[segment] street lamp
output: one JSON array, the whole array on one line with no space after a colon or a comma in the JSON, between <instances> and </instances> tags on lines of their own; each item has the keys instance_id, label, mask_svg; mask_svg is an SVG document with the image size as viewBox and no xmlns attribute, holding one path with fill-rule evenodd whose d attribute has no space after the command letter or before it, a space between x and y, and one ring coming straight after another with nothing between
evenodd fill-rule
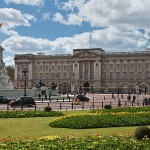
<instances>
[{"instance_id":1,"label":"street lamp","mask_svg":"<svg viewBox=\"0 0 150 150\"><path fill-rule=\"evenodd\" d=\"M26 76L28 72L29 71L25 68L26 69L22 70L22 72L24 76L24 96L26 96L26 79L27 81Z\"/></svg>"},{"instance_id":2,"label":"street lamp","mask_svg":"<svg viewBox=\"0 0 150 150\"><path fill-rule=\"evenodd\" d=\"M108 88L107 84L107 80L104 82L106 82L105 85L106 83L105 88L105 89L106 94L108 89L106 88Z\"/></svg>"},{"instance_id":3,"label":"street lamp","mask_svg":"<svg viewBox=\"0 0 150 150\"><path fill-rule=\"evenodd\" d=\"M81 95L82 87L81 85L82 83L81 79L82 81L82 76L80 76L80 85L79 92Z\"/></svg>"}]
</instances>

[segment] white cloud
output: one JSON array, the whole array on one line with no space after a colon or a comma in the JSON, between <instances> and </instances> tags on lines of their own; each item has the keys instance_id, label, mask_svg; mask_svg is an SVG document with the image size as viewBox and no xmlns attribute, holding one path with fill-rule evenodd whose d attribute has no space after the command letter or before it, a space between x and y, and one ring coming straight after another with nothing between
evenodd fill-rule
<instances>
[{"instance_id":1,"label":"white cloud","mask_svg":"<svg viewBox=\"0 0 150 150\"><path fill-rule=\"evenodd\" d=\"M47 54L69 53L72 53L72 50L78 48L90 48L90 34L88 31L87 33L83 33L78 35L74 35L73 37L60 37L53 41L49 41L48 39L44 39L38 38L38 39L30 37L20 36L13 36L9 38L2 42L2 46L6 48L4 49L12 53L31 53L31 50L34 54L40 51L44 51ZM130 30L121 30L117 28L113 27L109 27L111 28L107 28L104 30L94 30L92 33L92 41L91 45L93 48L97 47L102 48L107 51L120 51L123 49L128 51L129 49L128 48L135 50L140 50L146 47L147 42L147 38L149 38L149 35L146 39L144 35L138 31Z\"/></svg>"},{"instance_id":2,"label":"white cloud","mask_svg":"<svg viewBox=\"0 0 150 150\"><path fill-rule=\"evenodd\" d=\"M24 14L19 10L11 8L0 8L0 17L1 15L0 19L3 24L2 28L1 29L2 32L8 35L16 35L17 33L16 31L10 30L18 26L31 26L30 21L35 21L36 19L35 17L31 15L26 13Z\"/></svg>"},{"instance_id":3,"label":"white cloud","mask_svg":"<svg viewBox=\"0 0 150 150\"><path fill-rule=\"evenodd\" d=\"M44 0L4 0L6 4L15 3L16 4L20 4L34 6L38 6L39 7L44 6Z\"/></svg>"},{"instance_id":4,"label":"white cloud","mask_svg":"<svg viewBox=\"0 0 150 150\"><path fill-rule=\"evenodd\" d=\"M83 22L83 21L90 22L92 26L103 26L107 27L112 26L121 26L139 28L149 28L149 24L150 16L149 11L150 1L148 0L128 0L124 1L118 0L87 0L68 0L70 1L60 3L59 8L65 10L67 14L67 16L63 17L62 15L61 20L55 19L56 14L55 16L54 14L54 20L63 24L69 24L67 25L74 24L79 24ZM77 17L81 19L79 21L78 19L78 23L75 18L77 18Z\"/></svg>"},{"instance_id":5,"label":"white cloud","mask_svg":"<svg viewBox=\"0 0 150 150\"><path fill-rule=\"evenodd\" d=\"M12 66L14 63L14 57L8 56L7 56L2 60L5 62L5 66L10 66L8 65Z\"/></svg>"},{"instance_id":6,"label":"white cloud","mask_svg":"<svg viewBox=\"0 0 150 150\"><path fill-rule=\"evenodd\" d=\"M50 20L50 17L51 13L44 13L42 19L45 20Z\"/></svg>"}]
</instances>

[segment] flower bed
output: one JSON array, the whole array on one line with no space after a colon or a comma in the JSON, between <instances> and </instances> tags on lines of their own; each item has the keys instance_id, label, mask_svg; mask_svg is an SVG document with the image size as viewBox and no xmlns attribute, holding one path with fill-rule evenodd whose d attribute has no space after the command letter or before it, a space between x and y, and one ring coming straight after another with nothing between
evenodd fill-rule
<instances>
[{"instance_id":1,"label":"flower bed","mask_svg":"<svg viewBox=\"0 0 150 150\"><path fill-rule=\"evenodd\" d=\"M90 136L82 138L66 137L64 138L56 136L50 136L39 138L41 139L33 140L29 141L29 140L12 141L0 143L0 149L19 150L25 150L23 149L29 150L27 149L45 150L50 149L55 150L68 149L73 150L71 149L78 150L98 150L96 149L107 150L105 149L114 150L118 149L125 150L134 150L132 149L138 150L145 149L149 149L150 141L149 141L146 139L139 141L135 140L132 136L121 134L123 135L116 135L118 134L112 135L102 136L98 134L97 136L93 137Z\"/></svg>"},{"instance_id":2,"label":"flower bed","mask_svg":"<svg viewBox=\"0 0 150 150\"><path fill-rule=\"evenodd\" d=\"M134 113L124 112L120 112L118 113L111 113L93 114L77 115L73 115L65 116L61 117L54 120L48 124L52 127L65 128L80 129L95 128L99 128L116 127L131 126L150 125L150 112L140 112Z\"/></svg>"},{"instance_id":3,"label":"flower bed","mask_svg":"<svg viewBox=\"0 0 150 150\"><path fill-rule=\"evenodd\" d=\"M106 109L98 108L94 110L91 110L91 113L110 113L125 112L150 112L150 107L148 106L144 106L142 107L118 107L110 109Z\"/></svg>"}]
</instances>

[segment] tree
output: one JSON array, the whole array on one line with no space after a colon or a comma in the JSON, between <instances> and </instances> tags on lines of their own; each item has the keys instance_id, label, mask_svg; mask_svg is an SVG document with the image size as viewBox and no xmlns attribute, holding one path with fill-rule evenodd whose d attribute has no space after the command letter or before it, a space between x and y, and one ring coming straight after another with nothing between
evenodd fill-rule
<instances>
[{"instance_id":1,"label":"tree","mask_svg":"<svg viewBox=\"0 0 150 150\"><path fill-rule=\"evenodd\" d=\"M9 76L11 81L15 80L14 79L14 73L15 71L13 66L6 66L8 76Z\"/></svg>"}]
</instances>

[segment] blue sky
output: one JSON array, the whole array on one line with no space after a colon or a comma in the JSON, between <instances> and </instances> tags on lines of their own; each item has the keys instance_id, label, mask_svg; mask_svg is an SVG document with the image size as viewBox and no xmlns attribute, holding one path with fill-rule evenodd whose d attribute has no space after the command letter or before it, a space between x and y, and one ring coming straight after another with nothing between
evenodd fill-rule
<instances>
[{"instance_id":1,"label":"blue sky","mask_svg":"<svg viewBox=\"0 0 150 150\"><path fill-rule=\"evenodd\" d=\"M0 0L0 23L4 23L0 29L0 44L5 50L3 53L3 58L6 65L13 65L14 63L13 59L15 54L24 54L29 53L36 54L39 52L43 52L48 55L55 54L72 54L72 50L78 48L101 48L108 52L144 51L150 47L150 16L149 12L150 0L127 0L123 1L119 0ZM90 33L91 35L91 46L90 43Z\"/></svg>"}]
</instances>

